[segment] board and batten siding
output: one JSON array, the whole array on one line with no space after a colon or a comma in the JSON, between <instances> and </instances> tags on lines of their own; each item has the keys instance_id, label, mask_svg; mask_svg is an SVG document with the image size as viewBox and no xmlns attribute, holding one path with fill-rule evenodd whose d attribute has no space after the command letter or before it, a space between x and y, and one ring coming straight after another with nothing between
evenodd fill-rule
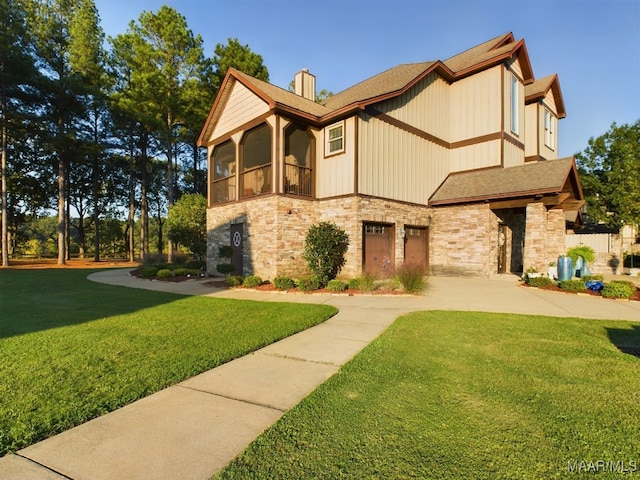
<instances>
[{"instance_id":1,"label":"board and batten siding","mask_svg":"<svg viewBox=\"0 0 640 480\"><path fill-rule=\"evenodd\" d=\"M453 143L499 132L501 128L500 106L502 105L500 82L501 67L498 66L476 74L454 83L450 87L450 124L451 136L449 141Z\"/></svg>"},{"instance_id":2,"label":"board and batten siding","mask_svg":"<svg viewBox=\"0 0 640 480\"><path fill-rule=\"evenodd\" d=\"M525 110L525 153L525 157L538 156L540 143L539 132L540 125L539 124L540 109L538 102L532 104L526 105Z\"/></svg>"},{"instance_id":3,"label":"board and batten siding","mask_svg":"<svg viewBox=\"0 0 640 480\"><path fill-rule=\"evenodd\" d=\"M432 142L363 113L359 114L358 135L358 193L383 198L419 204L427 204L429 198L447 176L449 154L447 149Z\"/></svg>"},{"instance_id":4,"label":"board and batten siding","mask_svg":"<svg viewBox=\"0 0 640 480\"><path fill-rule=\"evenodd\" d=\"M261 115L266 114L269 110L268 104L261 99L239 82L235 82L231 93L224 108L223 112L214 128L211 136L209 140L220 137Z\"/></svg>"},{"instance_id":5,"label":"board and batten siding","mask_svg":"<svg viewBox=\"0 0 640 480\"><path fill-rule=\"evenodd\" d=\"M491 167L500 165L501 156L500 147L501 140L493 140L495 141L484 142L457 148L451 150L450 157L451 172L464 171L474 169Z\"/></svg>"},{"instance_id":6,"label":"board and batten siding","mask_svg":"<svg viewBox=\"0 0 640 480\"><path fill-rule=\"evenodd\" d=\"M416 128L446 141L450 141L450 117L451 113L450 102L450 85L436 73L432 72L406 92L398 97L376 105L376 109L392 117Z\"/></svg>"},{"instance_id":7,"label":"board and batten siding","mask_svg":"<svg viewBox=\"0 0 640 480\"><path fill-rule=\"evenodd\" d=\"M510 142L504 140L503 151L503 165L505 168L517 166L524 164L524 150Z\"/></svg>"},{"instance_id":8,"label":"board and batten siding","mask_svg":"<svg viewBox=\"0 0 640 480\"><path fill-rule=\"evenodd\" d=\"M354 117L344 120L344 143L345 149L344 153L325 157L325 129L314 131L316 148L316 197L320 199L325 198L351 194L354 194L355 178L356 126L356 121Z\"/></svg>"}]
</instances>

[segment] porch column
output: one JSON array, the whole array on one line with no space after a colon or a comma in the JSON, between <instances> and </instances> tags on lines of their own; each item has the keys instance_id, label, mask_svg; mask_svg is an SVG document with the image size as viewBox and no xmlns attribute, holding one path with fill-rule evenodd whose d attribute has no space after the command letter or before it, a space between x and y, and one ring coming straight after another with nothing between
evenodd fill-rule
<instances>
[{"instance_id":1,"label":"porch column","mask_svg":"<svg viewBox=\"0 0 640 480\"><path fill-rule=\"evenodd\" d=\"M565 253L566 249L565 244L565 237L566 231L564 210L560 209L552 209L547 212L547 233L545 242L546 250L546 256L545 260L547 265L551 262L557 262L557 258ZM546 268L541 271L546 271Z\"/></svg>"},{"instance_id":2,"label":"porch column","mask_svg":"<svg viewBox=\"0 0 640 480\"><path fill-rule=\"evenodd\" d=\"M525 242L523 256L523 267L524 271L532 267L537 269L540 272L546 272L548 263L546 260L546 250L547 216L546 208L541 202L536 203L530 203L526 206L525 231Z\"/></svg>"}]
</instances>

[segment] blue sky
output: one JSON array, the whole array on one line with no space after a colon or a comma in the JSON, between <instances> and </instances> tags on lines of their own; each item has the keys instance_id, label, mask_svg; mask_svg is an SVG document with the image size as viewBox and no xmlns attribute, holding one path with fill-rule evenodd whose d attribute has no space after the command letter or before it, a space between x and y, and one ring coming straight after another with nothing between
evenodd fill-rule
<instances>
[{"instance_id":1,"label":"blue sky","mask_svg":"<svg viewBox=\"0 0 640 480\"><path fill-rule=\"evenodd\" d=\"M400 63L442 60L501 34L513 32L517 40L524 37L536 79L558 73L568 117L559 123L559 156L570 156L584 149L590 137L604 134L612 123L632 123L640 118L640 0L514 0L510 1L352 0L325 0L321 2L305 2L301 0L95 0L106 35L113 36L125 32L131 20L137 20L142 11L156 11L165 3L185 15L190 29L203 37L206 56L212 56L216 43L226 44L228 38L236 38L262 56L270 74L270 82L286 89L297 70L308 68L317 78L317 90L326 89L335 93Z\"/></svg>"}]
</instances>

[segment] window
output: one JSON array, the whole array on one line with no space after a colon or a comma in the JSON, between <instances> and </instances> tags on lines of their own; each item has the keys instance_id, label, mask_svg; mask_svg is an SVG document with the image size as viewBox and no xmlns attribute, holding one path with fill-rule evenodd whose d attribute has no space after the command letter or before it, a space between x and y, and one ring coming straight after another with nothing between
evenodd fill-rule
<instances>
[{"instance_id":1,"label":"window","mask_svg":"<svg viewBox=\"0 0 640 480\"><path fill-rule=\"evenodd\" d=\"M519 134L519 97L520 99L519 90L519 80L512 74L510 83L511 89L510 102L511 124L511 132L517 135Z\"/></svg>"},{"instance_id":2,"label":"window","mask_svg":"<svg viewBox=\"0 0 640 480\"><path fill-rule=\"evenodd\" d=\"M385 232L385 227L381 225L367 224L365 226L365 233L369 234L380 235L384 234Z\"/></svg>"},{"instance_id":3,"label":"window","mask_svg":"<svg viewBox=\"0 0 640 480\"><path fill-rule=\"evenodd\" d=\"M214 147L211 157L212 169L211 167L212 176L210 190L210 204L223 203L236 200L236 181L236 158L235 145L232 141L228 141Z\"/></svg>"},{"instance_id":4,"label":"window","mask_svg":"<svg viewBox=\"0 0 640 480\"><path fill-rule=\"evenodd\" d=\"M244 137L241 144L242 174L241 173L240 193L242 198L269 193L271 193L271 156L272 152L271 133L271 129L267 124L263 124L247 132Z\"/></svg>"},{"instance_id":5,"label":"window","mask_svg":"<svg viewBox=\"0 0 640 480\"><path fill-rule=\"evenodd\" d=\"M285 160L284 193L289 193L307 196L312 196L312 182L313 178L312 173L312 142L310 137L305 128L292 124L285 129Z\"/></svg>"},{"instance_id":6,"label":"window","mask_svg":"<svg viewBox=\"0 0 640 480\"><path fill-rule=\"evenodd\" d=\"M340 122L340 123L330 126L325 129L325 155L329 155L336 154L344 152L344 122Z\"/></svg>"},{"instance_id":7,"label":"window","mask_svg":"<svg viewBox=\"0 0 640 480\"><path fill-rule=\"evenodd\" d=\"M545 109L544 114L544 130L545 138L544 136L545 145L549 148L553 150L555 149L555 116L547 109Z\"/></svg>"}]
</instances>

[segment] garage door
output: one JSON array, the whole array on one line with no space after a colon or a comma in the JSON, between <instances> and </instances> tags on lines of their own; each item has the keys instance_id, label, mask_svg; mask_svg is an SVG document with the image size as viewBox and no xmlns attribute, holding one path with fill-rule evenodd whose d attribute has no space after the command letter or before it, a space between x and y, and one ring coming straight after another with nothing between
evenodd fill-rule
<instances>
[{"instance_id":1,"label":"garage door","mask_svg":"<svg viewBox=\"0 0 640 480\"><path fill-rule=\"evenodd\" d=\"M424 227L405 227L405 245L404 262L408 264L416 264L421 265L426 269L428 269L428 228Z\"/></svg>"},{"instance_id":2,"label":"garage door","mask_svg":"<svg viewBox=\"0 0 640 480\"><path fill-rule=\"evenodd\" d=\"M387 271L392 271L394 266L393 243L393 232L394 228L392 225L372 223L365 223L363 227L363 271L376 275L381 276Z\"/></svg>"}]
</instances>

